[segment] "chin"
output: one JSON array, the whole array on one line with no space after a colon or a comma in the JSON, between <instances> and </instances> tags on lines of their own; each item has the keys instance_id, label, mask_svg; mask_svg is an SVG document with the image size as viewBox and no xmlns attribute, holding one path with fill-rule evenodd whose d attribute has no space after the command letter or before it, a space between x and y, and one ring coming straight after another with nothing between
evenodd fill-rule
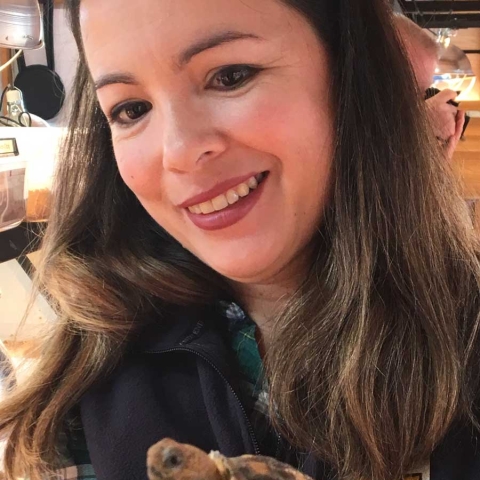
<instances>
[{"instance_id":1,"label":"chin","mask_svg":"<svg viewBox=\"0 0 480 480\"><path fill-rule=\"evenodd\" d=\"M206 258L202 260L210 266L215 271L229 280L244 284L263 283L267 283L278 274L288 262L288 259L283 259L281 254L275 254L274 252L263 249L256 249L253 251L244 250L244 255L233 254L233 252L215 255L215 258Z\"/></svg>"}]
</instances>

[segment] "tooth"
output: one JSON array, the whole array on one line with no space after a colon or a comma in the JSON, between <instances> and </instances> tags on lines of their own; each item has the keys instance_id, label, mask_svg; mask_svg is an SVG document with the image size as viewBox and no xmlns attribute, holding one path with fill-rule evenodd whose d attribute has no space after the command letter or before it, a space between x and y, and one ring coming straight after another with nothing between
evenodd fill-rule
<instances>
[{"instance_id":1,"label":"tooth","mask_svg":"<svg viewBox=\"0 0 480 480\"><path fill-rule=\"evenodd\" d=\"M262 172L248 179L246 183L239 184L235 189L230 189L224 194L220 195L213 199L198 205L193 206L188 208L191 213L196 214L209 214L215 211L220 211L231 205L232 205L238 201L240 197L246 197L250 192L250 190L256 189L265 176Z\"/></svg>"},{"instance_id":2,"label":"tooth","mask_svg":"<svg viewBox=\"0 0 480 480\"><path fill-rule=\"evenodd\" d=\"M193 206L188 208L191 213L196 214L200 214L202 213L200 207L197 205Z\"/></svg>"},{"instance_id":3,"label":"tooth","mask_svg":"<svg viewBox=\"0 0 480 480\"><path fill-rule=\"evenodd\" d=\"M250 191L250 190L249 186L246 183L242 183L235 188L235 190L238 194L240 197L244 197L248 195Z\"/></svg>"},{"instance_id":4,"label":"tooth","mask_svg":"<svg viewBox=\"0 0 480 480\"><path fill-rule=\"evenodd\" d=\"M219 211L225 208L229 205L228 201L225 195L222 194L213 199L212 202L213 206L216 211Z\"/></svg>"},{"instance_id":5,"label":"tooth","mask_svg":"<svg viewBox=\"0 0 480 480\"><path fill-rule=\"evenodd\" d=\"M211 213L215 211L215 209L213 206L212 201L208 201L199 205L202 214L207 214Z\"/></svg>"},{"instance_id":6,"label":"tooth","mask_svg":"<svg viewBox=\"0 0 480 480\"><path fill-rule=\"evenodd\" d=\"M258 187L258 183L255 177L251 177L247 182L248 187L253 190L257 188Z\"/></svg>"},{"instance_id":7,"label":"tooth","mask_svg":"<svg viewBox=\"0 0 480 480\"><path fill-rule=\"evenodd\" d=\"M236 190L229 190L226 195L227 200L230 205L234 204L235 203L239 200L239 196L237 192L234 191Z\"/></svg>"}]
</instances>

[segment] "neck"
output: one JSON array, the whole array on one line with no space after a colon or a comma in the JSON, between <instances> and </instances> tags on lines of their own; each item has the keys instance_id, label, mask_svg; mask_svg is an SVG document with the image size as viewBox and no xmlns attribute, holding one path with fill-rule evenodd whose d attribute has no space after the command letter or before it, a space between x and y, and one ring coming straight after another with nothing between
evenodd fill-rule
<instances>
[{"instance_id":1,"label":"neck","mask_svg":"<svg viewBox=\"0 0 480 480\"><path fill-rule=\"evenodd\" d=\"M258 328L259 337L256 338L262 350L267 349L271 339L276 318L282 311L295 292L300 286L307 271L306 264L304 259L298 259L281 272L265 281L259 282L246 283L234 282L234 289L238 297L239 302L256 324Z\"/></svg>"},{"instance_id":2,"label":"neck","mask_svg":"<svg viewBox=\"0 0 480 480\"><path fill-rule=\"evenodd\" d=\"M244 284L242 285L237 285L236 291L237 291L242 305L257 325L262 333L262 337L268 337L270 335L275 317L282 311L294 291L294 287L286 284Z\"/></svg>"}]
</instances>

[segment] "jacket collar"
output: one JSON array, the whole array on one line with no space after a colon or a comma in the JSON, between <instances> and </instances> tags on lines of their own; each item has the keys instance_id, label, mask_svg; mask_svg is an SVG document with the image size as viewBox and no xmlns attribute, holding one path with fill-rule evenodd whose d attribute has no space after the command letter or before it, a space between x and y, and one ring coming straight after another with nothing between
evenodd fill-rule
<instances>
[{"instance_id":1,"label":"jacket collar","mask_svg":"<svg viewBox=\"0 0 480 480\"><path fill-rule=\"evenodd\" d=\"M130 347L130 351L145 353L156 353L183 346L201 337L212 324L218 315L218 311L212 306L193 305L189 306L169 306L151 317L133 340Z\"/></svg>"}]
</instances>

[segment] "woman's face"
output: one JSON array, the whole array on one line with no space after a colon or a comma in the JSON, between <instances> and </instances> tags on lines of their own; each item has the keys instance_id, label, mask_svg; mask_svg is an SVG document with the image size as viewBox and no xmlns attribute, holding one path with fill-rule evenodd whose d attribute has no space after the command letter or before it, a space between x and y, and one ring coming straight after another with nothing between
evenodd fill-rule
<instances>
[{"instance_id":1,"label":"woman's face","mask_svg":"<svg viewBox=\"0 0 480 480\"><path fill-rule=\"evenodd\" d=\"M314 31L303 17L277 0L82 0L81 26L87 60L95 83L101 108L109 119L116 159L122 178L152 217L187 249L219 273L233 280L247 283L266 282L289 269L307 248L318 226L327 197L332 158L333 114L329 98L329 67L325 49Z\"/></svg>"}]
</instances>

